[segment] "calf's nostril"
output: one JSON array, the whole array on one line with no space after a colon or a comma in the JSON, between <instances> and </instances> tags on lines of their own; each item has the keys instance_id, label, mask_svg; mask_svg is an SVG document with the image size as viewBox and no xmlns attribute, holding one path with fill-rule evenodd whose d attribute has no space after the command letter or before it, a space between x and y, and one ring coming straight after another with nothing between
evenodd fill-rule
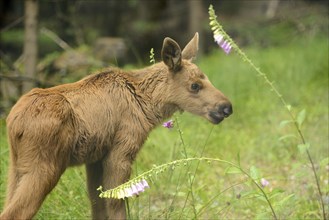
<instances>
[{"instance_id":1,"label":"calf's nostril","mask_svg":"<svg viewBox=\"0 0 329 220\"><path fill-rule=\"evenodd\" d=\"M225 104L224 103L221 107L220 105L219 111L224 114L224 117L227 117L233 113L232 105L229 103Z\"/></svg>"},{"instance_id":2,"label":"calf's nostril","mask_svg":"<svg viewBox=\"0 0 329 220\"><path fill-rule=\"evenodd\" d=\"M232 108L228 107L227 107L223 109L224 116L227 117L232 114Z\"/></svg>"}]
</instances>

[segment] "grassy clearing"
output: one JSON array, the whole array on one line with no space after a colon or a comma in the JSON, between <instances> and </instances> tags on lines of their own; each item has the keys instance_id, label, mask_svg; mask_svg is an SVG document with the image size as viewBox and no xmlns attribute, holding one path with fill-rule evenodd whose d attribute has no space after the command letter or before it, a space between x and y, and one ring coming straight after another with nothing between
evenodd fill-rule
<instances>
[{"instance_id":1,"label":"grassy clearing","mask_svg":"<svg viewBox=\"0 0 329 220\"><path fill-rule=\"evenodd\" d=\"M292 138L281 138L291 134L296 136L296 131L290 126L280 127L280 122L289 118L283 106L260 77L236 55L226 56L221 50L216 50L210 55L201 59L198 64L209 77L215 86L230 98L234 107L234 114L218 126L213 126L203 119L185 113L176 115L183 134L184 146L178 132L174 129L170 131L160 127L153 131L134 165L134 176L157 165L185 157L185 150L188 157L198 157L203 156L222 159L236 163L238 153L240 156L241 165L247 172L252 165L258 168L260 177L264 177L270 182L270 186L263 189L272 197L270 199L279 218L290 219L311 219L321 218L320 206L313 176L306 155L299 152L297 147L299 140ZM269 208L263 198L246 177L240 174L225 174L226 164L213 162L210 164L201 162L199 166L195 162L185 166L181 166L153 177L152 187L140 196L129 200L130 216L134 219L178 219L201 218L209 219L228 218L260 219L272 217ZM310 151L316 165L324 195L328 198L328 162L324 161L328 154L328 39L319 37L298 39L283 46L263 49L259 48L245 48L246 54L274 81L276 86L296 113L305 108L307 113L302 129L307 141L311 143ZM54 190L47 198L35 219L84 219L90 217L89 203L87 197L84 167L75 167L67 170ZM3 205L8 162L8 149L6 140L4 120L1 120L0 147L0 210ZM195 179L191 187L189 182L195 175Z\"/></svg>"}]
</instances>

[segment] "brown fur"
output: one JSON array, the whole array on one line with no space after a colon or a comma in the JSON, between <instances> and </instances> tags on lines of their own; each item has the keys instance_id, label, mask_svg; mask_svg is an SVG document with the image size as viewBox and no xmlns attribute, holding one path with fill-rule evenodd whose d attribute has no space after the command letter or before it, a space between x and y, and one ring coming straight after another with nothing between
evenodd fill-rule
<instances>
[{"instance_id":1,"label":"brown fur","mask_svg":"<svg viewBox=\"0 0 329 220\"><path fill-rule=\"evenodd\" d=\"M221 92L214 88L205 75L191 61L196 55L198 40L197 33L182 52L177 43L169 38L165 38L162 53L163 62L158 63L144 69L128 72L119 69L111 68L99 72L74 83L66 84L46 89L34 89L20 98L16 105L12 109L7 119L8 135L11 148L10 154L11 158L10 165L6 203L0 219L30 219L35 215L48 193L52 190L67 167L75 165L86 164L89 197L91 202L93 219L122 219L126 218L124 200L100 199L96 188L101 185L108 189L118 186L128 180L130 176L132 163L151 130L178 110L184 110L204 117L216 124L233 112L230 102Z\"/></svg>"}]
</instances>

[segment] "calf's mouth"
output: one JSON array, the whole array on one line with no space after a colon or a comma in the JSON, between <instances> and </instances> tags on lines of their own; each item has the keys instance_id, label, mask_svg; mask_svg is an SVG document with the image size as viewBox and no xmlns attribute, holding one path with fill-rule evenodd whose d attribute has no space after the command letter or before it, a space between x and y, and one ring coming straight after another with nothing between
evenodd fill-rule
<instances>
[{"instance_id":1,"label":"calf's mouth","mask_svg":"<svg viewBox=\"0 0 329 220\"><path fill-rule=\"evenodd\" d=\"M210 110L208 114L210 121L214 124L218 124L226 118L230 116L233 112L233 110L232 106L230 102L229 102L222 104L217 107L217 109L211 111Z\"/></svg>"}]
</instances>

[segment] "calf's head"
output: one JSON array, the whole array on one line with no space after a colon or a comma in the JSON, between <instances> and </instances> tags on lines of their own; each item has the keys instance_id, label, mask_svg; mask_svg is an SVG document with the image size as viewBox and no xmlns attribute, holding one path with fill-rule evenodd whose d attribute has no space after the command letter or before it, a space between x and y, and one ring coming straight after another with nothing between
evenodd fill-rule
<instances>
[{"instance_id":1,"label":"calf's head","mask_svg":"<svg viewBox=\"0 0 329 220\"><path fill-rule=\"evenodd\" d=\"M170 102L175 105L180 109L203 117L205 118L214 124L218 124L225 118L233 113L232 106L230 102L221 91L217 90L208 79L207 77L192 61L196 56L198 48L198 32L195 35L182 51L179 45L175 41L170 38L165 38L163 44L162 52L161 53L163 62L168 68L169 76L168 85L170 92Z\"/></svg>"}]
</instances>

